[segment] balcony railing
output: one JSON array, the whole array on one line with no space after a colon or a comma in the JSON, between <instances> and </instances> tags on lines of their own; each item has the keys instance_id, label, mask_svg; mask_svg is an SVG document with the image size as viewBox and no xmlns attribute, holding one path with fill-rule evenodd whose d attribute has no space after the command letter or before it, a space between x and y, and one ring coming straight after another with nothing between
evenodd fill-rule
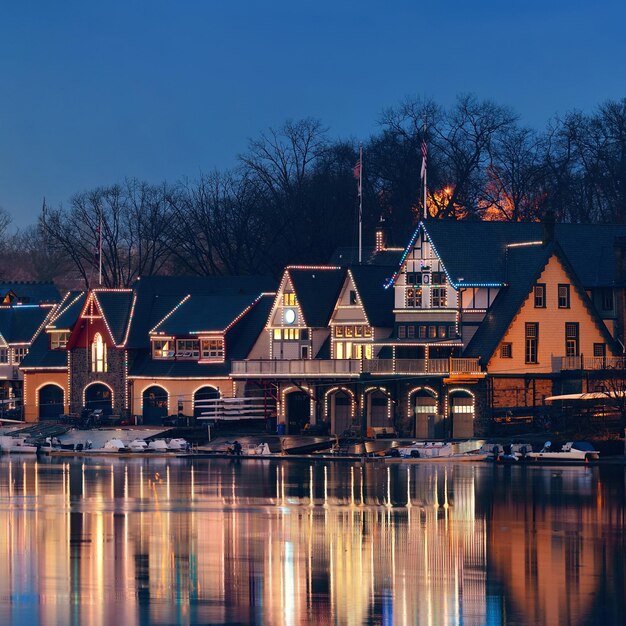
<instances>
[{"instance_id":1,"label":"balcony railing","mask_svg":"<svg viewBox=\"0 0 626 626\"><path fill-rule=\"evenodd\" d=\"M561 370L594 370L623 369L626 367L626 357L590 357L582 356L561 357Z\"/></svg>"},{"instance_id":2,"label":"balcony railing","mask_svg":"<svg viewBox=\"0 0 626 626\"><path fill-rule=\"evenodd\" d=\"M426 375L430 374L441 375L457 374L476 375L482 373L478 359L458 358L443 358L439 359L383 359L343 360L339 359L323 360L256 360L232 361L232 376L239 376L280 377L285 376L343 376L356 377L362 373L377 374L405 374Z\"/></svg>"}]
</instances>

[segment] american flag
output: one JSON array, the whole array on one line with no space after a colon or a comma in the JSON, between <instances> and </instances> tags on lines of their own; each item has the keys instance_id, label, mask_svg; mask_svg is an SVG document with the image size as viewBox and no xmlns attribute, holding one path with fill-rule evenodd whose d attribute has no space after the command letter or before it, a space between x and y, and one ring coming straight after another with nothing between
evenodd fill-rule
<instances>
[{"instance_id":1,"label":"american flag","mask_svg":"<svg viewBox=\"0 0 626 626\"><path fill-rule=\"evenodd\" d=\"M424 137L421 142L422 165L421 166L421 177L423 180L426 174L427 162L427 155L428 151L426 142Z\"/></svg>"}]
</instances>

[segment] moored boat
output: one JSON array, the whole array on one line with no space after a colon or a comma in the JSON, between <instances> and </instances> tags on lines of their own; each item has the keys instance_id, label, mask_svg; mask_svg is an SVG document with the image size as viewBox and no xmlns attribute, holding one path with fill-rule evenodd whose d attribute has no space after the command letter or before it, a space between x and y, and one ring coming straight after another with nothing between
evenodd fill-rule
<instances>
[{"instance_id":1,"label":"moored boat","mask_svg":"<svg viewBox=\"0 0 626 626\"><path fill-rule=\"evenodd\" d=\"M540 452L530 452L526 454L525 458L528 462L541 463L566 464L586 464L590 462L598 461L600 453L589 443L584 441L572 441L568 442L562 446L561 450L551 450L552 444L548 440Z\"/></svg>"}]
</instances>

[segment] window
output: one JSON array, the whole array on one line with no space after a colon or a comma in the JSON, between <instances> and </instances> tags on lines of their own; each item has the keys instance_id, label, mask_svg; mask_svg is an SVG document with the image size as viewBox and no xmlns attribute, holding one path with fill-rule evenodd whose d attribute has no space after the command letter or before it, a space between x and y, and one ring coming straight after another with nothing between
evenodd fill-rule
<instances>
[{"instance_id":1,"label":"window","mask_svg":"<svg viewBox=\"0 0 626 626\"><path fill-rule=\"evenodd\" d=\"M603 311L609 311L613 310L614 306L613 291L611 288L606 288L601 290L601 306Z\"/></svg>"},{"instance_id":2,"label":"window","mask_svg":"<svg viewBox=\"0 0 626 626\"><path fill-rule=\"evenodd\" d=\"M437 334L437 327L433 325L429 326L428 327L428 334L429 338L436 338Z\"/></svg>"},{"instance_id":3,"label":"window","mask_svg":"<svg viewBox=\"0 0 626 626\"><path fill-rule=\"evenodd\" d=\"M69 332L51 332L50 335L50 348L53 350L63 350L67 347L67 342L69 339Z\"/></svg>"},{"instance_id":4,"label":"window","mask_svg":"<svg viewBox=\"0 0 626 626\"><path fill-rule=\"evenodd\" d=\"M606 344L604 343L594 343L593 346L593 356L596 357L605 357L606 355Z\"/></svg>"},{"instance_id":5,"label":"window","mask_svg":"<svg viewBox=\"0 0 626 626\"><path fill-rule=\"evenodd\" d=\"M398 328L398 337L399 339L403 339L406 338L406 326L404 325L399 325Z\"/></svg>"},{"instance_id":6,"label":"window","mask_svg":"<svg viewBox=\"0 0 626 626\"><path fill-rule=\"evenodd\" d=\"M100 333L96 333L94 336L91 348L91 354L92 358L91 369L92 372L107 372L107 347Z\"/></svg>"},{"instance_id":7,"label":"window","mask_svg":"<svg viewBox=\"0 0 626 626\"><path fill-rule=\"evenodd\" d=\"M275 328L273 331L273 339L276 340L280 340L282 336L282 333L280 328Z\"/></svg>"},{"instance_id":8,"label":"window","mask_svg":"<svg viewBox=\"0 0 626 626\"><path fill-rule=\"evenodd\" d=\"M570 322L565 324L565 355L568 357L579 356L579 324Z\"/></svg>"},{"instance_id":9,"label":"window","mask_svg":"<svg viewBox=\"0 0 626 626\"><path fill-rule=\"evenodd\" d=\"M534 287L534 308L546 308L546 300L545 296L546 288L545 284L535 284Z\"/></svg>"},{"instance_id":10,"label":"window","mask_svg":"<svg viewBox=\"0 0 626 626\"><path fill-rule=\"evenodd\" d=\"M352 337L353 335L353 327L349 325L347 326L345 326L344 331L345 337Z\"/></svg>"},{"instance_id":11,"label":"window","mask_svg":"<svg viewBox=\"0 0 626 626\"><path fill-rule=\"evenodd\" d=\"M350 290L349 297L350 306L351 305L357 305L357 295L355 290Z\"/></svg>"},{"instance_id":12,"label":"window","mask_svg":"<svg viewBox=\"0 0 626 626\"><path fill-rule=\"evenodd\" d=\"M433 287L431 290L432 307L447 307L447 291L445 287Z\"/></svg>"},{"instance_id":13,"label":"window","mask_svg":"<svg viewBox=\"0 0 626 626\"><path fill-rule=\"evenodd\" d=\"M454 325L450 325L448 328L448 337L451 338L452 338L456 337L456 329Z\"/></svg>"},{"instance_id":14,"label":"window","mask_svg":"<svg viewBox=\"0 0 626 626\"><path fill-rule=\"evenodd\" d=\"M344 346L343 342L337 342L335 346L335 358L340 360L344 358Z\"/></svg>"},{"instance_id":15,"label":"window","mask_svg":"<svg viewBox=\"0 0 626 626\"><path fill-rule=\"evenodd\" d=\"M570 284L558 284L558 308L562 308L569 309L570 307Z\"/></svg>"},{"instance_id":16,"label":"window","mask_svg":"<svg viewBox=\"0 0 626 626\"><path fill-rule=\"evenodd\" d=\"M500 347L500 357L503 358L512 358L512 344L510 343L502 343Z\"/></svg>"},{"instance_id":17,"label":"window","mask_svg":"<svg viewBox=\"0 0 626 626\"><path fill-rule=\"evenodd\" d=\"M295 306L296 304L296 297L294 292L285 292L283 295L283 302L284 306Z\"/></svg>"},{"instance_id":18,"label":"window","mask_svg":"<svg viewBox=\"0 0 626 626\"><path fill-rule=\"evenodd\" d=\"M406 281L407 285L421 285L422 283L422 277L421 273L415 272L410 272L412 273L407 273L406 277Z\"/></svg>"},{"instance_id":19,"label":"window","mask_svg":"<svg viewBox=\"0 0 626 626\"><path fill-rule=\"evenodd\" d=\"M180 339L176 341L176 354L177 358L184 359L198 359L199 355L199 341L195 339Z\"/></svg>"},{"instance_id":20,"label":"window","mask_svg":"<svg viewBox=\"0 0 626 626\"><path fill-rule=\"evenodd\" d=\"M372 335L372 328L366 325L365 327L364 325L364 337L371 337Z\"/></svg>"},{"instance_id":21,"label":"window","mask_svg":"<svg viewBox=\"0 0 626 626\"><path fill-rule=\"evenodd\" d=\"M537 357L538 349L538 339L539 323L525 323L525 362L528 364L534 364L538 363Z\"/></svg>"},{"instance_id":22,"label":"window","mask_svg":"<svg viewBox=\"0 0 626 626\"><path fill-rule=\"evenodd\" d=\"M155 340L152 342L153 348L153 358L161 358L165 359L174 357L174 344L172 340Z\"/></svg>"},{"instance_id":23,"label":"window","mask_svg":"<svg viewBox=\"0 0 626 626\"><path fill-rule=\"evenodd\" d=\"M300 330L300 338L301 340L308 341L309 337L309 330L307 329L304 329Z\"/></svg>"},{"instance_id":24,"label":"window","mask_svg":"<svg viewBox=\"0 0 626 626\"><path fill-rule=\"evenodd\" d=\"M357 337L362 337L363 335L363 327L360 325L356 325L354 329L354 336Z\"/></svg>"},{"instance_id":25,"label":"window","mask_svg":"<svg viewBox=\"0 0 626 626\"><path fill-rule=\"evenodd\" d=\"M414 325L411 325L407 326L407 337L410 338L414 338L415 336L415 327Z\"/></svg>"},{"instance_id":26,"label":"window","mask_svg":"<svg viewBox=\"0 0 626 626\"><path fill-rule=\"evenodd\" d=\"M444 272L433 272L432 275L432 284L435 285L445 285L446 283L446 276Z\"/></svg>"},{"instance_id":27,"label":"window","mask_svg":"<svg viewBox=\"0 0 626 626\"><path fill-rule=\"evenodd\" d=\"M18 347L13 349L13 364L17 365L18 364L19 364L28 353L28 348L26 347Z\"/></svg>"},{"instance_id":28,"label":"window","mask_svg":"<svg viewBox=\"0 0 626 626\"><path fill-rule=\"evenodd\" d=\"M406 306L409 308L418 308L422 307L422 289L418 287L409 287L406 291Z\"/></svg>"},{"instance_id":29,"label":"window","mask_svg":"<svg viewBox=\"0 0 626 626\"><path fill-rule=\"evenodd\" d=\"M439 326L438 329L438 336L441 338L445 338L446 336L446 326Z\"/></svg>"},{"instance_id":30,"label":"window","mask_svg":"<svg viewBox=\"0 0 626 626\"><path fill-rule=\"evenodd\" d=\"M214 339L201 339L201 355L203 360L224 360L224 342L222 338L216 338Z\"/></svg>"},{"instance_id":31,"label":"window","mask_svg":"<svg viewBox=\"0 0 626 626\"><path fill-rule=\"evenodd\" d=\"M419 328L419 338L421 339L425 339L427 336L427 326L423 325L420 325Z\"/></svg>"},{"instance_id":32,"label":"window","mask_svg":"<svg viewBox=\"0 0 626 626\"><path fill-rule=\"evenodd\" d=\"M294 341L300 339L300 329L296 328L282 328L282 339L288 341Z\"/></svg>"},{"instance_id":33,"label":"window","mask_svg":"<svg viewBox=\"0 0 626 626\"><path fill-rule=\"evenodd\" d=\"M6 348L0 348L0 364L4 364L8 363L8 349Z\"/></svg>"},{"instance_id":34,"label":"window","mask_svg":"<svg viewBox=\"0 0 626 626\"><path fill-rule=\"evenodd\" d=\"M344 327L342 326L335 326L335 336L338 337L343 337L344 335Z\"/></svg>"}]
</instances>

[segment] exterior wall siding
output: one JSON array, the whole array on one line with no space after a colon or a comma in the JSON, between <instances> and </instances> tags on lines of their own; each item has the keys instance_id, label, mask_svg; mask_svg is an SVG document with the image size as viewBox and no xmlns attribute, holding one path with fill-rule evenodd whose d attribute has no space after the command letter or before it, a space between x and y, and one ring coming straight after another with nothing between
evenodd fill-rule
<instances>
[{"instance_id":1,"label":"exterior wall siding","mask_svg":"<svg viewBox=\"0 0 626 626\"><path fill-rule=\"evenodd\" d=\"M41 372L33 372L27 371L24 375L24 419L28 422L35 422L39 421L38 391L43 386L50 383L57 385L63 388L64 396L64 413L68 413L70 408L69 403L69 399L67 386L68 382L67 371Z\"/></svg>"}]
</instances>

